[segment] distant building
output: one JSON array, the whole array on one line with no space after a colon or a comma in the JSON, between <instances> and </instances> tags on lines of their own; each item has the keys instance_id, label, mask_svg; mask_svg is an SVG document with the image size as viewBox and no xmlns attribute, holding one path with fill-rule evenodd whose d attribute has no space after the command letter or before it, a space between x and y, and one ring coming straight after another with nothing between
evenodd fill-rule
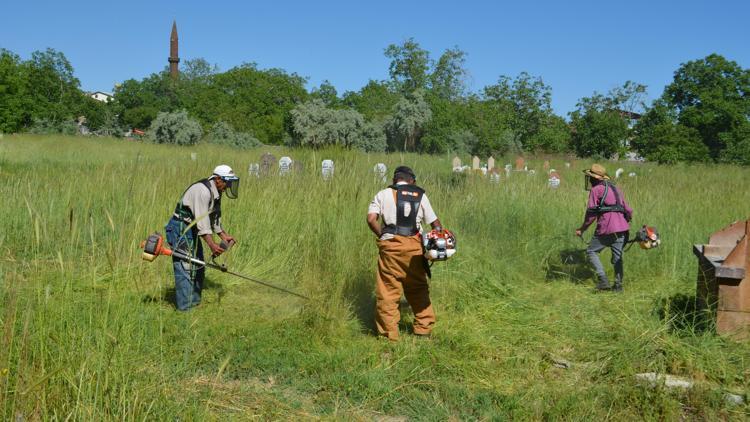
<instances>
[{"instance_id":1,"label":"distant building","mask_svg":"<svg viewBox=\"0 0 750 422\"><path fill-rule=\"evenodd\" d=\"M87 94L91 97L96 100L107 103L108 102L112 101L114 97L111 94L99 91L98 91Z\"/></svg>"}]
</instances>

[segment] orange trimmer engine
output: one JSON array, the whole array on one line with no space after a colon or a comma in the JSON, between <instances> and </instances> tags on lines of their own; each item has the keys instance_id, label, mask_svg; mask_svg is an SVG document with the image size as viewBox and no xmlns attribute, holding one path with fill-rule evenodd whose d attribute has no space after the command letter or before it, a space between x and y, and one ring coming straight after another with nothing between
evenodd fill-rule
<instances>
[{"instance_id":1,"label":"orange trimmer engine","mask_svg":"<svg viewBox=\"0 0 750 422\"><path fill-rule=\"evenodd\" d=\"M147 239L141 243L141 247L143 250L142 259L151 262L159 255L165 255L170 256L174 253L170 249L164 246L164 238L160 233L156 232L150 235L149 235Z\"/></svg>"}]
</instances>

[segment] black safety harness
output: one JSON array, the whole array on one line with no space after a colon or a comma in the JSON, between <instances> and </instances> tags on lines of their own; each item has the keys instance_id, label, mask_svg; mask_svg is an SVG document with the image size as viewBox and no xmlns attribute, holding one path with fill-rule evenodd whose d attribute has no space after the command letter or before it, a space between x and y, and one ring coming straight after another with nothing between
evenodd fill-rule
<instances>
[{"instance_id":1,"label":"black safety harness","mask_svg":"<svg viewBox=\"0 0 750 422\"><path fill-rule=\"evenodd\" d=\"M390 186L396 193L397 221L395 225L390 224L383 227L382 233L403 236L414 236L419 232L417 226L417 215L420 204L425 191L421 188L415 185L406 184L396 185L395 184ZM410 205L410 212L407 217L405 209L407 203Z\"/></svg>"},{"instance_id":2,"label":"black safety harness","mask_svg":"<svg viewBox=\"0 0 750 422\"><path fill-rule=\"evenodd\" d=\"M598 207L590 208L587 211L594 214L602 214L610 212L618 212L626 215L626 211L618 191L614 185L607 181L603 181L604 187L604 191L601 197L597 206ZM615 196L615 204L611 205L605 205L605 200L609 191L611 185L612 189Z\"/></svg>"},{"instance_id":3,"label":"black safety harness","mask_svg":"<svg viewBox=\"0 0 750 422\"><path fill-rule=\"evenodd\" d=\"M177 204L174 213L174 217L190 225L194 221L196 217L189 206L184 205L182 201L186 192L193 186L197 184L203 184L209 191L211 197L211 201L209 205L209 209L212 210L209 215L211 226L215 226L218 222L221 216L221 196L217 199L214 198L210 184L210 179L205 178L191 184L183 193L180 198L180 200Z\"/></svg>"}]
</instances>

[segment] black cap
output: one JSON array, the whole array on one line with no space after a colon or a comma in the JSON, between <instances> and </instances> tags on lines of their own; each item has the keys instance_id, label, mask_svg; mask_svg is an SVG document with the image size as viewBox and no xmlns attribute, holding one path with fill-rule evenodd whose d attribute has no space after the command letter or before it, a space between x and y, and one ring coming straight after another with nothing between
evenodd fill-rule
<instances>
[{"instance_id":1,"label":"black cap","mask_svg":"<svg viewBox=\"0 0 750 422\"><path fill-rule=\"evenodd\" d=\"M416 180L416 176L410 167L406 166L398 166L394 171L394 179L401 177L406 178L408 177L412 179Z\"/></svg>"}]
</instances>

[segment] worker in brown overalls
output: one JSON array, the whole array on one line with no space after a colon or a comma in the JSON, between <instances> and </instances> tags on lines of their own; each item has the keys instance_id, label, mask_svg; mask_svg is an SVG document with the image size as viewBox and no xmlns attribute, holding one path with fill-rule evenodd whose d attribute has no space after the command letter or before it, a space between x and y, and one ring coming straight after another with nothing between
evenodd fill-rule
<instances>
[{"instance_id":1,"label":"worker in brown overalls","mask_svg":"<svg viewBox=\"0 0 750 422\"><path fill-rule=\"evenodd\" d=\"M435 314L429 297L428 270L425 261L420 234L422 220L431 225L433 229L442 230L441 225L423 189L415 185L416 177L414 173L409 167L401 166L394 170L393 184L376 195L369 206L367 220L369 227L376 236L379 250L378 271L376 289L376 326L379 334L393 341L399 338L398 324L400 319L399 305L402 291L415 314L413 329L415 335L429 337L435 322ZM378 222L382 216L382 225Z\"/></svg>"}]
</instances>

